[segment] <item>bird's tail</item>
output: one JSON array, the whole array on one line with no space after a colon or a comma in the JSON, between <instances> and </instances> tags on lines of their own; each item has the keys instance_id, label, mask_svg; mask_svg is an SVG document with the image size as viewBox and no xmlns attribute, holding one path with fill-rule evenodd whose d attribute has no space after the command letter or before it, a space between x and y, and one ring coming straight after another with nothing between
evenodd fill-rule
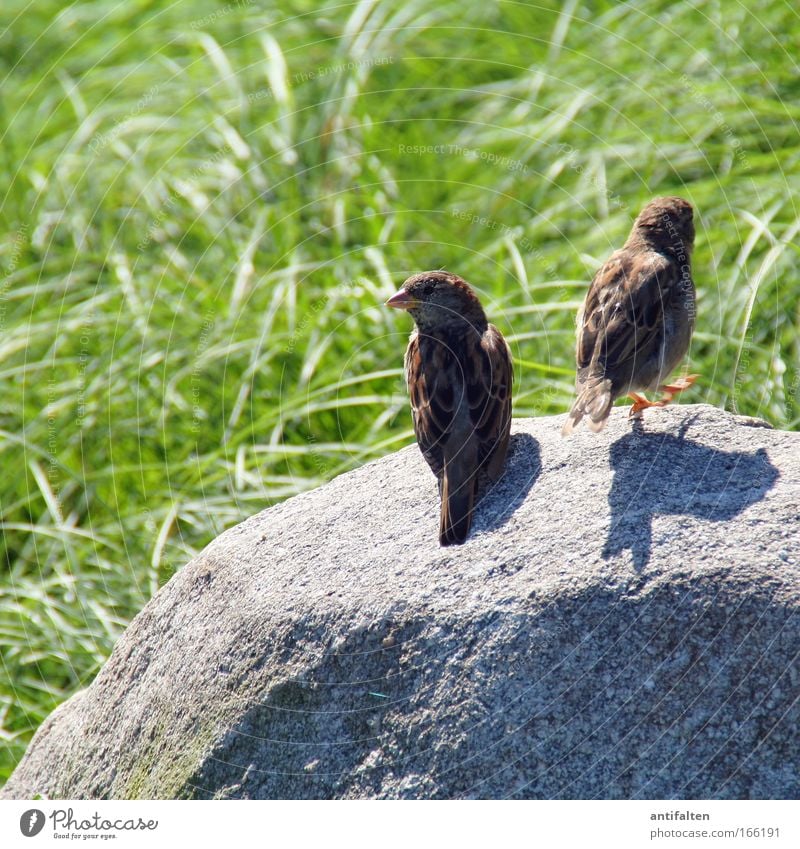
<instances>
[{"instance_id":1,"label":"bird's tail","mask_svg":"<svg viewBox=\"0 0 800 849\"><path fill-rule=\"evenodd\" d=\"M593 432L599 432L604 427L609 415L613 401L611 390L611 380L599 377L590 377L580 384L577 396L562 430L562 436L568 436L584 417L588 418L587 425Z\"/></svg>"},{"instance_id":2,"label":"bird's tail","mask_svg":"<svg viewBox=\"0 0 800 849\"><path fill-rule=\"evenodd\" d=\"M477 479L475 465L468 458L459 456L454 462L446 462L441 483L441 504L439 542L443 546L464 543L471 525Z\"/></svg>"}]
</instances>

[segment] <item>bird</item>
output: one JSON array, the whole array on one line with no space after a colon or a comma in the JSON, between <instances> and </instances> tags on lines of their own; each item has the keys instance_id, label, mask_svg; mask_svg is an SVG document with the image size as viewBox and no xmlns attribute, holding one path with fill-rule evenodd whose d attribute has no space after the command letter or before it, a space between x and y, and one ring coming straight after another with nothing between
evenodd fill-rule
<instances>
[{"instance_id":1,"label":"bird","mask_svg":"<svg viewBox=\"0 0 800 849\"><path fill-rule=\"evenodd\" d=\"M615 399L628 395L634 402L628 415L640 419L645 408L667 406L677 394L692 386L699 375L688 375L670 383L663 383L687 354L695 324L696 294L691 268L691 256L695 236L693 207L680 197L658 197L647 204L639 214L623 247L612 255L594 276L582 308L578 315L576 397L562 430L564 437L586 416L589 430L598 432L604 427ZM650 401L640 393L655 390L663 392L660 400Z\"/></svg>"},{"instance_id":2,"label":"bird","mask_svg":"<svg viewBox=\"0 0 800 849\"><path fill-rule=\"evenodd\" d=\"M411 406L414 430L423 456L438 480L441 503L439 541L442 546L463 543L469 533L480 473L485 473L490 480L497 480L503 472L510 436L513 370L511 352L501 332L489 322L477 295L467 282L455 274L440 270L418 273L408 278L385 305L407 311L416 322L405 355L405 371Z\"/></svg>"}]
</instances>

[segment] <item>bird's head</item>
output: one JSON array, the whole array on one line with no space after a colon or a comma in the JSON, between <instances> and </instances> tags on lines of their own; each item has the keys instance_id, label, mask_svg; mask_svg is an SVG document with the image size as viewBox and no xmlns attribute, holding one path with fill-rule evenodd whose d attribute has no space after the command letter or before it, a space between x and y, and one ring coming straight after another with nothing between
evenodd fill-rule
<instances>
[{"instance_id":1,"label":"bird's head","mask_svg":"<svg viewBox=\"0 0 800 849\"><path fill-rule=\"evenodd\" d=\"M638 236L659 249L668 250L674 253L690 252L694 242L695 234L692 205L684 199L677 197L659 197L647 204L636 219L630 238Z\"/></svg>"},{"instance_id":2,"label":"bird's head","mask_svg":"<svg viewBox=\"0 0 800 849\"><path fill-rule=\"evenodd\" d=\"M387 306L408 311L422 332L444 331L451 329L464 329L465 324L482 333L486 330L487 320L483 309L475 293L466 281L456 275L443 271L429 271L413 275L405 281L399 291L386 302Z\"/></svg>"}]
</instances>

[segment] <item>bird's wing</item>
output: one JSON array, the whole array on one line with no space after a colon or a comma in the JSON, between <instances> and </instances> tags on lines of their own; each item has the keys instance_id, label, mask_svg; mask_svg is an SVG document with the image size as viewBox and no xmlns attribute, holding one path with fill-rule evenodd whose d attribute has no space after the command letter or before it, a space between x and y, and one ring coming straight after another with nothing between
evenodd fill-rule
<instances>
[{"instance_id":1,"label":"bird's wing","mask_svg":"<svg viewBox=\"0 0 800 849\"><path fill-rule=\"evenodd\" d=\"M677 263L656 252L635 253L623 250L613 255L597 273L592 281L579 322L577 352L578 371L590 374L617 371L624 372L632 368L634 362L647 358L656 351L663 338L663 319L665 307L673 297L679 283Z\"/></svg>"},{"instance_id":2,"label":"bird's wing","mask_svg":"<svg viewBox=\"0 0 800 849\"><path fill-rule=\"evenodd\" d=\"M511 353L505 340L497 328L490 324L481 338L480 347L476 353L474 367L469 373L475 377L467 385L467 395L471 418L479 440L481 462L488 459L487 471L492 478L497 477L501 471L507 448L510 430L513 372Z\"/></svg>"}]
</instances>

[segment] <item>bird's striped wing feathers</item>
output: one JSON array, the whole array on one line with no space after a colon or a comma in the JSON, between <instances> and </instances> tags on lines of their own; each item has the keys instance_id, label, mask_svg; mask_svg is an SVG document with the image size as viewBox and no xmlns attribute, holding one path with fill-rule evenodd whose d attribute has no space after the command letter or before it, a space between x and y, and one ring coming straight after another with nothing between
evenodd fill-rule
<instances>
[{"instance_id":1,"label":"bird's striped wing feathers","mask_svg":"<svg viewBox=\"0 0 800 849\"><path fill-rule=\"evenodd\" d=\"M511 356L508 346L501 334L493 325L489 325L487 332L483 336L481 342L481 367L474 372L481 377L474 382L478 384L470 393L470 412L480 443L481 462L487 459L498 449L502 449L501 465L505 455L511 420L511 403L513 372Z\"/></svg>"},{"instance_id":2,"label":"bird's striped wing feathers","mask_svg":"<svg viewBox=\"0 0 800 849\"><path fill-rule=\"evenodd\" d=\"M592 282L580 320L577 350L577 364L579 369L602 372L617 369L632 361L649 356L661 343L664 311L677 286L677 265L664 256L654 252L633 255L622 253L615 254L598 272Z\"/></svg>"}]
</instances>

